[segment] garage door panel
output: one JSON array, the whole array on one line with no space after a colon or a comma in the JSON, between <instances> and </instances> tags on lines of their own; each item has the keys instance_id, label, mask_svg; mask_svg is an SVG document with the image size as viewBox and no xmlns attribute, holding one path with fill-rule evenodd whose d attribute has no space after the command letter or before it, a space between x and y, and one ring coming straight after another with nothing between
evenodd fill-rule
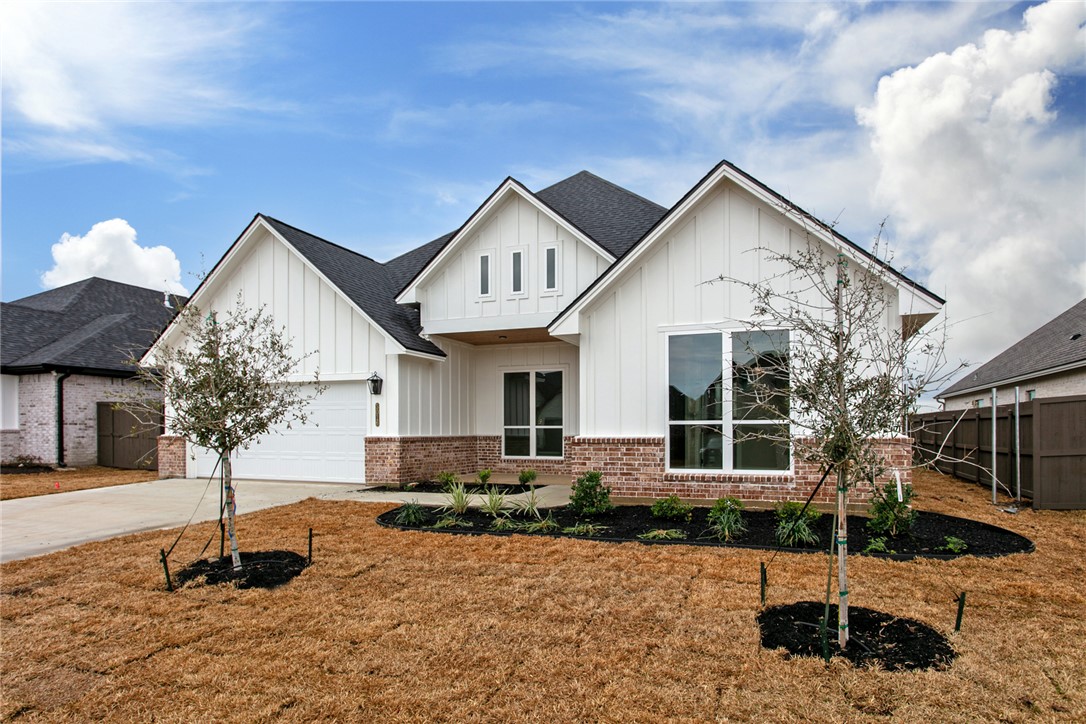
<instances>
[{"instance_id":1,"label":"garage door panel","mask_svg":"<svg viewBox=\"0 0 1086 724\"><path fill-rule=\"evenodd\" d=\"M329 384L324 394L312 400L307 408L308 420L305 425L294 422L289 430L285 424L277 426L275 432L261 437L247 449L238 451L233 460L233 475L238 478L281 480L311 480L341 482L364 482L364 441L368 416L365 382L338 382ZM215 455L203 450L197 458L197 474L202 477L210 475L215 467Z\"/></svg>"}]
</instances>

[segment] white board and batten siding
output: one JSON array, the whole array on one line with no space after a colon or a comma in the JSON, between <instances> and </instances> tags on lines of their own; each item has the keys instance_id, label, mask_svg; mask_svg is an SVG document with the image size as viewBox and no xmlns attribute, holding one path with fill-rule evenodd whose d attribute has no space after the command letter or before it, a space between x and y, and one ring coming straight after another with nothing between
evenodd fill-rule
<instances>
[{"instance_id":1,"label":"white board and batten siding","mask_svg":"<svg viewBox=\"0 0 1086 724\"><path fill-rule=\"evenodd\" d=\"M425 332L431 334L484 330L544 327L606 269L610 262L596 250L577 238L572 231L517 193L509 192L505 200L488 213L469 237L457 241L449 257L441 262L420 285L415 295L421 303L422 325ZM547 248L557 248L558 281L556 290L545 290ZM522 294L513 293L512 255L515 250L521 252L524 286ZM480 296L480 255L490 254L490 295Z\"/></svg>"},{"instance_id":2,"label":"white board and batten siding","mask_svg":"<svg viewBox=\"0 0 1086 724\"><path fill-rule=\"evenodd\" d=\"M668 230L581 312L580 335L582 434L593 436L665 435L667 422L666 333L699 328L736 328L753 315L749 291L739 285L722 282L703 283L721 276L747 280L765 280L784 270L781 262L768 259L757 247L784 254L807 247L807 235L801 227L730 182L721 182ZM898 330L900 321L887 317L888 330Z\"/></svg>"},{"instance_id":3,"label":"white board and batten siding","mask_svg":"<svg viewBox=\"0 0 1086 724\"><path fill-rule=\"evenodd\" d=\"M236 478L346 482L364 481L364 438L373 425L374 412L365 380L374 370L387 378L386 337L298 255L263 227L257 227L238 252L204 290L197 303L222 315L233 309L239 293L246 307L253 309L263 306L291 342L295 357L312 352L303 360L293 381L305 383L317 370L328 390L309 404L310 422L261 437L259 443L237 453L233 471ZM189 475L210 476L216 462L214 455L204 451L188 463Z\"/></svg>"}]
</instances>

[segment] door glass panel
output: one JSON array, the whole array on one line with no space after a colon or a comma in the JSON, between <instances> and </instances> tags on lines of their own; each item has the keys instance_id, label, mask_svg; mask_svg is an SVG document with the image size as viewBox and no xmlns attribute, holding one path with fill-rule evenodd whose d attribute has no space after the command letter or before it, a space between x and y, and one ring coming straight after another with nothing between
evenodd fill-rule
<instances>
[{"instance_id":1,"label":"door glass panel","mask_svg":"<svg viewBox=\"0 0 1086 724\"><path fill-rule=\"evenodd\" d=\"M669 420L722 420L722 336L715 334L674 335L669 338Z\"/></svg>"}]
</instances>

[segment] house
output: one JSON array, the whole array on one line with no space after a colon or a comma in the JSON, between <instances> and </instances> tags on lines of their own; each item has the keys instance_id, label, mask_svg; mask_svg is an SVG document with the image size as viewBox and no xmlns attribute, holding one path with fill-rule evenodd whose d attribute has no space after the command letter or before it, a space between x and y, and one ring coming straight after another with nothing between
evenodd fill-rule
<instances>
[{"instance_id":1,"label":"house","mask_svg":"<svg viewBox=\"0 0 1086 724\"><path fill-rule=\"evenodd\" d=\"M807 243L808 232L829 248L855 258L867 253L728 162L720 162L670 210L583 171L535 193L513 178L505 179L458 229L383 264L262 214L255 217L192 296L199 309L229 309L239 292L248 307L265 305L302 352L316 351L302 362L298 382L317 371L330 388L309 408L315 423L271 436L236 456L236 477L386 482L428 479L440 470L514 472L527 468L572 477L588 469L600 469L617 495L645 497L671 491L692 499L733 495L770 501L807 494L819 472L776 445L731 440L750 420L733 420L728 405L715 404L711 415L674 411L710 409L703 403L731 379L733 346L762 344L741 321L752 316L748 293L732 284L701 284L720 275L761 280L774 268L754 247L785 251ZM885 287L896 303L886 334L909 334L937 313L944 301L884 264ZM165 436L160 443L160 474L208 475L215 459L199 450L192 460L179 437ZM910 457L906 446L887 440L899 465ZM382 380L381 392L370 391L369 378ZM171 326L161 339L171 341L179 331Z\"/></svg>"},{"instance_id":2,"label":"house","mask_svg":"<svg viewBox=\"0 0 1086 724\"><path fill-rule=\"evenodd\" d=\"M937 395L946 411L991 405L991 390L996 387L997 405L1013 401L1016 387L1022 401L1053 397L1086 394L1086 298L1022 339L982 366L971 372Z\"/></svg>"},{"instance_id":3,"label":"house","mask_svg":"<svg viewBox=\"0 0 1086 724\"><path fill-rule=\"evenodd\" d=\"M98 463L97 403L116 402L135 371L129 359L138 359L172 319L183 299L165 299L163 292L94 277L0 305L0 407L2 411L2 459L6 462L22 458L60 466L83 466Z\"/></svg>"}]
</instances>

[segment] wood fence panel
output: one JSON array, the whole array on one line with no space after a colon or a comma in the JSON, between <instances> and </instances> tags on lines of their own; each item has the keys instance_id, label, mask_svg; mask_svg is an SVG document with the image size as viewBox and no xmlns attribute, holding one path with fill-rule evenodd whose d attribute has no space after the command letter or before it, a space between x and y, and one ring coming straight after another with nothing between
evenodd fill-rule
<instances>
[{"instance_id":1,"label":"wood fence panel","mask_svg":"<svg viewBox=\"0 0 1086 724\"><path fill-rule=\"evenodd\" d=\"M114 409L111 403L102 402L97 404L98 429L98 464L103 466L127 469L157 469L157 437L162 431L161 420L157 426L148 427L141 425L132 414L124 410Z\"/></svg>"}]
</instances>

